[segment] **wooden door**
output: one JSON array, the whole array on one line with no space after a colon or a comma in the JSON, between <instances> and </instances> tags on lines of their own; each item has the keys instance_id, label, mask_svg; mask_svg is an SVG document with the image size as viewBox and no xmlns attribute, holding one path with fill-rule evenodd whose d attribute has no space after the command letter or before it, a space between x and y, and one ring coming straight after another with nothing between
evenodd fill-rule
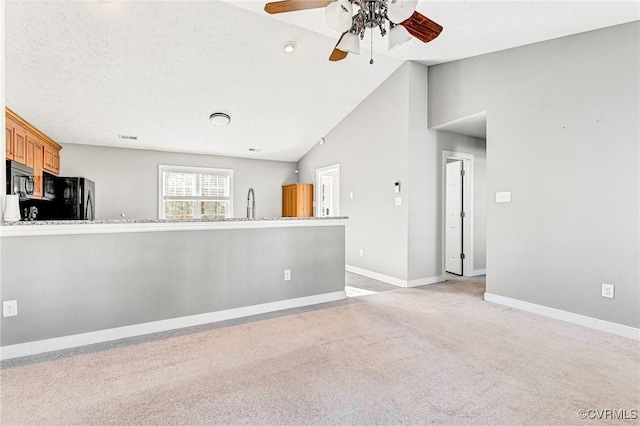
<instances>
[{"instance_id":1,"label":"wooden door","mask_svg":"<svg viewBox=\"0 0 640 426\"><path fill-rule=\"evenodd\" d=\"M282 217L296 217L296 185L287 185L282 187Z\"/></svg>"},{"instance_id":2,"label":"wooden door","mask_svg":"<svg viewBox=\"0 0 640 426\"><path fill-rule=\"evenodd\" d=\"M18 125L14 125L14 133L13 154L13 160L22 164L26 164L26 130Z\"/></svg>"},{"instance_id":3,"label":"wooden door","mask_svg":"<svg viewBox=\"0 0 640 426\"><path fill-rule=\"evenodd\" d=\"M298 217L309 217L313 215L312 204L313 195L312 184L300 184L299 187L298 210Z\"/></svg>"},{"instance_id":4,"label":"wooden door","mask_svg":"<svg viewBox=\"0 0 640 426\"><path fill-rule=\"evenodd\" d=\"M10 122L7 118L5 125L6 131L6 139L5 156L7 160L12 160L14 159L13 154L13 127Z\"/></svg>"},{"instance_id":5,"label":"wooden door","mask_svg":"<svg viewBox=\"0 0 640 426\"><path fill-rule=\"evenodd\" d=\"M43 176L43 153L44 149L43 144L39 139L34 139L34 152L33 159L34 167L33 165L34 173L34 190L33 194L34 198L42 198Z\"/></svg>"},{"instance_id":6,"label":"wooden door","mask_svg":"<svg viewBox=\"0 0 640 426\"><path fill-rule=\"evenodd\" d=\"M48 171L52 173L57 175L59 172L59 154L55 148L45 142L44 147L44 155L43 168Z\"/></svg>"},{"instance_id":7,"label":"wooden door","mask_svg":"<svg viewBox=\"0 0 640 426\"><path fill-rule=\"evenodd\" d=\"M26 138L25 159L25 165L28 167L34 168L35 141L33 136L27 132Z\"/></svg>"},{"instance_id":8,"label":"wooden door","mask_svg":"<svg viewBox=\"0 0 640 426\"><path fill-rule=\"evenodd\" d=\"M26 164L26 130L14 121L6 117L6 134L7 140L12 142L7 143L6 150L7 159L11 159L22 164Z\"/></svg>"}]
</instances>

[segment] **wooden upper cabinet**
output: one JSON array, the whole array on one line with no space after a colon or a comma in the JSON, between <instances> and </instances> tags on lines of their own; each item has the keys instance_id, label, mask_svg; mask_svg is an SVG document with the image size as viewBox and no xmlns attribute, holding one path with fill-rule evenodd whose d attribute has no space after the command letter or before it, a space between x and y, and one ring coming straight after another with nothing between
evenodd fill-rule
<instances>
[{"instance_id":1,"label":"wooden upper cabinet","mask_svg":"<svg viewBox=\"0 0 640 426\"><path fill-rule=\"evenodd\" d=\"M34 198L40 198L42 195L42 184L43 178L42 174L43 170L43 163L44 143L39 136L28 130L27 135L27 166L33 168L34 172L34 189L33 194Z\"/></svg>"},{"instance_id":2,"label":"wooden upper cabinet","mask_svg":"<svg viewBox=\"0 0 640 426\"><path fill-rule=\"evenodd\" d=\"M33 168L34 166L35 144L35 139L27 133L25 140L25 166Z\"/></svg>"},{"instance_id":3,"label":"wooden upper cabinet","mask_svg":"<svg viewBox=\"0 0 640 426\"><path fill-rule=\"evenodd\" d=\"M6 120L5 126L6 128L6 139L5 156L7 160L13 160L13 128L11 125L9 120Z\"/></svg>"},{"instance_id":4,"label":"wooden upper cabinet","mask_svg":"<svg viewBox=\"0 0 640 426\"><path fill-rule=\"evenodd\" d=\"M60 158L59 151L57 150L49 144L45 142L44 147L44 154L43 169L53 174L58 175L60 171Z\"/></svg>"},{"instance_id":5,"label":"wooden upper cabinet","mask_svg":"<svg viewBox=\"0 0 640 426\"><path fill-rule=\"evenodd\" d=\"M6 136L7 140L6 153L6 159L15 161L26 165L33 168L36 182L41 181L42 171L45 170L57 176L60 172L60 151L62 147L8 108L5 109L6 121Z\"/></svg>"},{"instance_id":6,"label":"wooden upper cabinet","mask_svg":"<svg viewBox=\"0 0 640 426\"><path fill-rule=\"evenodd\" d=\"M6 158L26 165L26 144L27 140L26 135L27 132L24 126L23 126L15 120L8 116L6 118L6 135L7 139L6 148Z\"/></svg>"},{"instance_id":7,"label":"wooden upper cabinet","mask_svg":"<svg viewBox=\"0 0 640 426\"><path fill-rule=\"evenodd\" d=\"M313 216L313 184L297 184L293 184L282 186L282 217L309 217Z\"/></svg>"}]
</instances>

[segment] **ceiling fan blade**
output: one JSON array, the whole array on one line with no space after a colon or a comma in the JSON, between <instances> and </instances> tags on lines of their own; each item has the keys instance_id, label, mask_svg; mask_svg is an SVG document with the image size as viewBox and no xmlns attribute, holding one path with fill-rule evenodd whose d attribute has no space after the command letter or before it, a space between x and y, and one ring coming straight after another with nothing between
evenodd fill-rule
<instances>
[{"instance_id":1,"label":"ceiling fan blade","mask_svg":"<svg viewBox=\"0 0 640 426\"><path fill-rule=\"evenodd\" d=\"M415 11L410 18L401 23L408 31L413 36L425 43L429 42L436 38L442 31L443 27L425 16L416 11Z\"/></svg>"},{"instance_id":2,"label":"ceiling fan blade","mask_svg":"<svg viewBox=\"0 0 640 426\"><path fill-rule=\"evenodd\" d=\"M264 9L268 14L273 14L296 11L309 9L322 8L333 2L335 0L281 0L283 1L270 2L265 5Z\"/></svg>"},{"instance_id":3,"label":"ceiling fan blade","mask_svg":"<svg viewBox=\"0 0 640 426\"><path fill-rule=\"evenodd\" d=\"M347 32L346 32L341 35L341 36L336 44L336 46L332 52L329 58L330 61L339 61L346 58L348 54L348 52L343 51L337 48L337 46L341 43L342 39Z\"/></svg>"}]
</instances>

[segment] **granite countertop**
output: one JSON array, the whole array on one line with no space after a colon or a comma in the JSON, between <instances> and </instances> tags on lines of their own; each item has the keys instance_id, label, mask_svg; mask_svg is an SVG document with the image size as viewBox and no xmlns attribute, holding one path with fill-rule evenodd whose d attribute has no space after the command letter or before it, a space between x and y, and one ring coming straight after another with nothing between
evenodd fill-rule
<instances>
[{"instance_id":1,"label":"granite countertop","mask_svg":"<svg viewBox=\"0 0 640 426\"><path fill-rule=\"evenodd\" d=\"M149 219L121 219L99 220L90 221L82 220L56 220L18 221L13 222L1 221L0 225L5 226L27 226L50 225L80 225L103 224L142 224L146 223L155 224L167 223L167 224L190 223L203 223L236 222L276 221L294 221L317 220L343 220L349 218L345 216L337 217L306 217L302 218L294 217L267 217L250 219L246 218L233 218L210 220L171 220Z\"/></svg>"}]
</instances>

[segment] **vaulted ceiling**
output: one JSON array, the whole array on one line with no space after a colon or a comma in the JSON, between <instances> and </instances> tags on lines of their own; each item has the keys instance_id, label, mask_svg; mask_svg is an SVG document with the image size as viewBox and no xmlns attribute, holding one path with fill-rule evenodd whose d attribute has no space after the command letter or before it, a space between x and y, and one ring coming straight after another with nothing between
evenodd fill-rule
<instances>
[{"instance_id":1,"label":"vaulted ceiling","mask_svg":"<svg viewBox=\"0 0 640 426\"><path fill-rule=\"evenodd\" d=\"M235 0L223 1L5 1L5 101L9 107L58 142L222 155L290 161L297 161L407 59L431 65L628 22L640 19L638 1L420 1L417 10L445 27L441 36L426 45L415 39L391 52L386 52L386 39L376 34L373 39L373 65L369 64L371 38L364 37L362 55L350 55L340 63L327 60L339 36L326 25L323 9L272 15L263 12L264 2ZM231 115L231 125L216 128L208 121L211 113L220 111ZM295 41L297 49L288 55L281 47L285 41ZM118 135L136 136L138 140L120 139Z\"/></svg>"}]
</instances>

